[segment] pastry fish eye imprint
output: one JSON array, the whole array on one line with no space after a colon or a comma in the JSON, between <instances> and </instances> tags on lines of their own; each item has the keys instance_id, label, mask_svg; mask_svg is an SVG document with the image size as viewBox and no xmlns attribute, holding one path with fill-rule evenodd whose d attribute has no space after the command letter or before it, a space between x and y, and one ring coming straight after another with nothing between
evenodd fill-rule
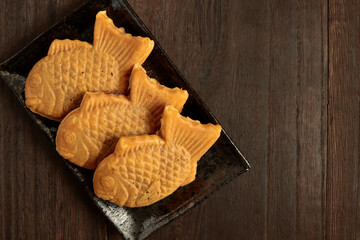
<instances>
[{"instance_id":1,"label":"pastry fish eye imprint","mask_svg":"<svg viewBox=\"0 0 360 240\"><path fill-rule=\"evenodd\" d=\"M103 189L103 195L105 199L109 200L113 199L113 198L116 194L116 184L114 178L110 176L104 176L100 181L100 183Z\"/></svg>"},{"instance_id":2,"label":"pastry fish eye imprint","mask_svg":"<svg viewBox=\"0 0 360 240\"><path fill-rule=\"evenodd\" d=\"M30 82L30 86L34 87L35 88L39 87L42 81L41 80L41 76L37 73L36 73L32 75L29 80Z\"/></svg>"},{"instance_id":3,"label":"pastry fish eye imprint","mask_svg":"<svg viewBox=\"0 0 360 240\"><path fill-rule=\"evenodd\" d=\"M124 187L125 182L120 181L118 180L122 177L118 174L116 172L117 167L113 165L107 165L109 166L103 168L99 170L101 176L99 179L97 187L98 192L102 199L114 202L120 202L124 204L128 199L129 195L127 188Z\"/></svg>"},{"instance_id":4,"label":"pastry fish eye imprint","mask_svg":"<svg viewBox=\"0 0 360 240\"><path fill-rule=\"evenodd\" d=\"M30 72L28 78L26 82L26 87L30 90L25 93L26 95L26 104L30 109L34 109L38 108L41 103L42 103L43 93L42 79L40 74L32 72Z\"/></svg>"},{"instance_id":5,"label":"pastry fish eye imprint","mask_svg":"<svg viewBox=\"0 0 360 240\"><path fill-rule=\"evenodd\" d=\"M57 150L61 156L68 158L71 158L75 156L77 148L76 143L76 134L73 132L69 130L70 131L64 131L60 133L62 140L63 144L62 148L57 147Z\"/></svg>"}]
</instances>

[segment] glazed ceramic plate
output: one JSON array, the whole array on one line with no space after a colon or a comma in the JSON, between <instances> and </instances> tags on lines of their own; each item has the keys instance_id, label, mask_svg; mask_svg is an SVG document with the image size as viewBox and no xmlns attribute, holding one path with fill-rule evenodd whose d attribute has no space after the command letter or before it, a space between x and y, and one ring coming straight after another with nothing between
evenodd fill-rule
<instances>
[{"instance_id":1,"label":"glazed ceramic plate","mask_svg":"<svg viewBox=\"0 0 360 240\"><path fill-rule=\"evenodd\" d=\"M189 99L185 105L182 114L201 121L203 123L218 123L215 118L196 93L175 67L154 37L144 25L126 1L118 0L91 0L83 5L64 19L39 36L16 55L0 65L0 77L7 83L31 117L54 145L58 123L44 118L29 111L24 102L24 83L29 72L35 63L46 55L51 42L55 39L77 39L92 42L93 29L96 13L101 10L107 10L108 15L114 20L115 25L125 27L126 31L134 35L146 36L154 40L155 44L154 50L143 65L151 77L158 79L160 83L169 87L180 87L189 91ZM216 143L202 158L198 164L198 170L195 181L188 185L179 189L170 196L150 206L141 208L133 208L121 207L96 197L93 192L92 181L93 171L83 169L72 164L65 160L64 161L71 171L76 175L91 198L98 207L120 232L125 239L143 239L157 229L171 221L203 200L220 187L246 171L251 167L224 131Z\"/></svg>"}]
</instances>

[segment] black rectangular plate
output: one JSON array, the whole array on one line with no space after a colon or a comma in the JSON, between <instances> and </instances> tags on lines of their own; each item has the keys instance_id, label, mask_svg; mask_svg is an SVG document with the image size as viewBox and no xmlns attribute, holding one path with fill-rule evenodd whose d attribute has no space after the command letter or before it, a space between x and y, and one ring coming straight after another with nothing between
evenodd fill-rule
<instances>
[{"instance_id":1,"label":"black rectangular plate","mask_svg":"<svg viewBox=\"0 0 360 240\"><path fill-rule=\"evenodd\" d=\"M120 0L90 0L65 18L38 37L17 54L0 65L0 76L9 86L13 91L30 116L45 133L50 140L54 144L58 123L44 118L29 111L24 102L24 86L26 78L33 65L47 54L48 47L54 39L77 39L92 42L94 24L96 13L101 10L107 10L108 15L114 20L115 25L124 27L131 34L149 37L155 41L154 49L144 65L149 75L168 87L180 87L189 91L189 99L184 107L182 114L201 121L203 123L218 123L215 118L189 84L179 72L150 32L144 25L126 1ZM190 184L179 189L170 196L148 207L136 208L121 207L96 197L93 192L92 179L93 172L76 166L65 160L63 161L78 178L93 201L105 215L115 226L126 239L143 239L159 228L194 206L223 185L250 168L249 164L224 131L223 130L217 143L199 160L196 180Z\"/></svg>"}]
</instances>

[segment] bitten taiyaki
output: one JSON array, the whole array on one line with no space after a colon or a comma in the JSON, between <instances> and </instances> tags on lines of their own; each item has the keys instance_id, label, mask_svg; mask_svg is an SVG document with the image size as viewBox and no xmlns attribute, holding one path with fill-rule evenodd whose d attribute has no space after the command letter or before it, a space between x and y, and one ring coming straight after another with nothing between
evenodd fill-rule
<instances>
[{"instance_id":1,"label":"bitten taiyaki","mask_svg":"<svg viewBox=\"0 0 360 240\"><path fill-rule=\"evenodd\" d=\"M205 124L183 117L176 109L171 106L166 106L164 110L163 117L161 121L161 128L157 135L147 135L127 137L120 138L113 153L103 160L98 166L95 171L93 179L94 191L97 196L105 200L108 200L122 206L135 207L140 207L149 205L158 201L173 193L176 189L193 181L196 174L197 162L217 140L220 135L221 129L220 125Z\"/></svg>"},{"instance_id":2,"label":"bitten taiyaki","mask_svg":"<svg viewBox=\"0 0 360 240\"><path fill-rule=\"evenodd\" d=\"M113 94L97 93L86 93L80 107L74 110L67 115L61 123L58 129L56 140L56 146L59 154L73 163L79 166L90 169L95 169L99 161L103 160L107 155L113 152L116 143L120 137L125 136L148 134L152 134L159 129L161 116L165 106L170 103L180 112L188 97L187 91L176 88L171 89L161 85L154 79L149 78L144 70L140 65L136 64L133 68L130 78L130 92L129 97L121 95L117 96Z\"/></svg>"},{"instance_id":3,"label":"bitten taiyaki","mask_svg":"<svg viewBox=\"0 0 360 240\"><path fill-rule=\"evenodd\" d=\"M85 92L113 92L126 93L128 86L128 79L132 68L136 63L142 64L151 52L154 46L154 42L146 37L135 37L130 34L127 34L123 28L117 28L111 19L107 17L106 12L102 11L97 14L95 24L93 45L77 40L54 40L51 45L48 51L48 55L36 63L30 72L25 84L25 92L26 104L30 110L50 119L60 121L72 110L78 107L82 99Z\"/></svg>"}]
</instances>

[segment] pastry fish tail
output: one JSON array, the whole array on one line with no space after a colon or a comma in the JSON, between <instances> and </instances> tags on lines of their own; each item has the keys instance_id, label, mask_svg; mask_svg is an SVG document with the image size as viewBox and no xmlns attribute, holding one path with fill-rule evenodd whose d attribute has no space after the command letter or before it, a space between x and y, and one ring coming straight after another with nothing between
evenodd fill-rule
<instances>
[{"instance_id":1,"label":"pastry fish tail","mask_svg":"<svg viewBox=\"0 0 360 240\"><path fill-rule=\"evenodd\" d=\"M202 124L198 121L193 120L188 117L181 116L179 112L172 106L169 105L164 108L163 117L161 121L161 128L158 134L161 135L167 144L181 145L183 147L190 153L191 157L191 162L196 163L209 149L217 140L219 138L221 131L221 126L212 124Z\"/></svg>"},{"instance_id":2,"label":"pastry fish tail","mask_svg":"<svg viewBox=\"0 0 360 240\"><path fill-rule=\"evenodd\" d=\"M114 24L112 20L107 16L106 11L100 11L96 16L94 31L94 38L93 45L96 50L100 50L109 54L113 56L117 61L120 67L119 72L126 73L130 73L130 72L135 63L141 64L145 61L151 52L154 46L154 41L153 41L147 37L133 36L130 34L126 33L124 28L117 28Z\"/></svg>"},{"instance_id":3,"label":"pastry fish tail","mask_svg":"<svg viewBox=\"0 0 360 240\"><path fill-rule=\"evenodd\" d=\"M144 107L149 110L154 118L156 125L157 130L160 126L160 121L165 105L172 105L180 113L188 97L187 91L179 88L169 88L162 85L157 81L149 77L146 73L145 69L137 64L133 67L130 78L130 94L129 98L132 104Z\"/></svg>"},{"instance_id":4,"label":"pastry fish tail","mask_svg":"<svg viewBox=\"0 0 360 240\"><path fill-rule=\"evenodd\" d=\"M197 162L210 148L217 140L219 138L221 131L221 125L206 124L202 124L198 121L195 121L187 117L181 116L179 112L172 106L169 105L165 107L162 120L161 121L161 128L158 134L164 139L167 144L179 145L183 147L190 153L190 157L191 169L189 174L181 185L184 186L195 180L197 167Z\"/></svg>"}]
</instances>

